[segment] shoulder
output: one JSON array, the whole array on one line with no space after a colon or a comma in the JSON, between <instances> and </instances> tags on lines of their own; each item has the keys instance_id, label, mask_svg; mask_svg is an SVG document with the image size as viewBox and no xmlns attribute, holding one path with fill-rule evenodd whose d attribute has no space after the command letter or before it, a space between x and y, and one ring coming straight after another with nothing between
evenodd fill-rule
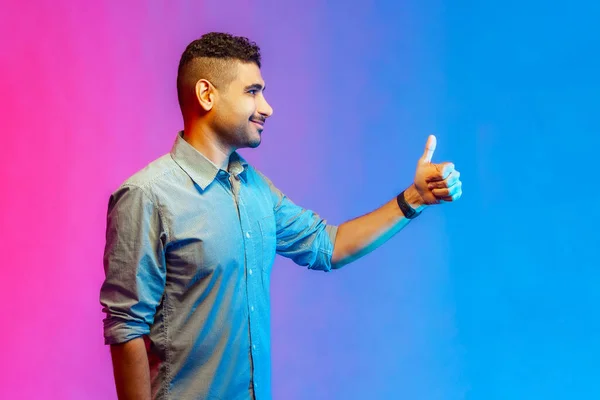
<instances>
[{"instance_id":1,"label":"shoulder","mask_svg":"<svg viewBox=\"0 0 600 400\"><path fill-rule=\"evenodd\" d=\"M262 172L255 167L251 165L248 165L248 170L249 174L253 179L255 182L261 185L274 186L273 183L270 178L269 178Z\"/></svg>"},{"instance_id":2,"label":"shoulder","mask_svg":"<svg viewBox=\"0 0 600 400\"><path fill-rule=\"evenodd\" d=\"M170 154L166 154L151 162L141 169L125 180L121 186L134 186L142 188L146 188L166 177L167 175L172 174L177 167L177 165L173 160Z\"/></svg>"},{"instance_id":3,"label":"shoulder","mask_svg":"<svg viewBox=\"0 0 600 400\"><path fill-rule=\"evenodd\" d=\"M263 173L254 166L248 165L248 173L250 181L250 184L256 185L257 187L271 191L276 188L272 181Z\"/></svg>"},{"instance_id":4,"label":"shoulder","mask_svg":"<svg viewBox=\"0 0 600 400\"><path fill-rule=\"evenodd\" d=\"M170 154L166 154L151 162L128 178L113 192L111 197L120 197L125 194L138 193L140 197L145 197L150 200L154 200L156 189L165 183L177 178L178 173L181 170L172 158Z\"/></svg>"}]
</instances>

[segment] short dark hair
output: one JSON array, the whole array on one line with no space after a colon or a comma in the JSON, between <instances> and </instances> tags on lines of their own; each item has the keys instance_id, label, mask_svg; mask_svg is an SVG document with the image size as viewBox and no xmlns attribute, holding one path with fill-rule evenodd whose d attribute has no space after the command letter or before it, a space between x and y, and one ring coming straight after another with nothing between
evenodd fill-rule
<instances>
[{"instance_id":1,"label":"short dark hair","mask_svg":"<svg viewBox=\"0 0 600 400\"><path fill-rule=\"evenodd\" d=\"M198 39L191 42L186 48L181 57L178 69L177 80L177 87L178 99L181 109L183 110L185 99L193 93L188 93L194 90L196 82L200 79L206 79L218 88L225 87L233 80L235 72L232 67L237 60L246 63L255 63L260 69L261 63L260 47L246 37L234 36L228 33L212 32L203 35Z\"/></svg>"}]
</instances>

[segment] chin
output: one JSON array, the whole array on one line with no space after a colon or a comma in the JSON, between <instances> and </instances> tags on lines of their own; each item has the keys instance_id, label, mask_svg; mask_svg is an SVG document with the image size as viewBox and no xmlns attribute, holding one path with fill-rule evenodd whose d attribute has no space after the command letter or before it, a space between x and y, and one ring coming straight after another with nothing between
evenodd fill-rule
<instances>
[{"instance_id":1,"label":"chin","mask_svg":"<svg viewBox=\"0 0 600 400\"><path fill-rule=\"evenodd\" d=\"M256 148L261 144L261 140L259 137L258 139L250 140L247 147L252 148Z\"/></svg>"},{"instance_id":2,"label":"chin","mask_svg":"<svg viewBox=\"0 0 600 400\"><path fill-rule=\"evenodd\" d=\"M261 143L262 138L261 137L261 133L256 130L251 131L247 131L239 134L237 142L238 144L237 148L257 148Z\"/></svg>"}]
</instances>

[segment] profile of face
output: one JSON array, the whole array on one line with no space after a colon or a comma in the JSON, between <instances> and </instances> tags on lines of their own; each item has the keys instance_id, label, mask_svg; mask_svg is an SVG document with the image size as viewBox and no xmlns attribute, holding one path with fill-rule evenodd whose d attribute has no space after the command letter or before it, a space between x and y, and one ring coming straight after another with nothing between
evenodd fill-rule
<instances>
[{"instance_id":1,"label":"profile of face","mask_svg":"<svg viewBox=\"0 0 600 400\"><path fill-rule=\"evenodd\" d=\"M273 110L264 97L265 84L259 67L253 63L235 62L233 78L227 86L215 89L214 105L211 110L212 116L211 121L212 128L218 135L223 144L234 150L243 147L255 148L260 145L262 133L266 119L272 115Z\"/></svg>"}]
</instances>

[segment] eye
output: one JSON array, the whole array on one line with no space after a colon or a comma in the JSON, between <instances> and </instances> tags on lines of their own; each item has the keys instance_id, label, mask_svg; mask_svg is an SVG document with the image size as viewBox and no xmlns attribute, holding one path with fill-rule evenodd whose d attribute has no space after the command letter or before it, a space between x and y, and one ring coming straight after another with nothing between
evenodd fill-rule
<instances>
[{"instance_id":1,"label":"eye","mask_svg":"<svg viewBox=\"0 0 600 400\"><path fill-rule=\"evenodd\" d=\"M256 95L258 91L257 89L252 89L247 92L253 95Z\"/></svg>"}]
</instances>

